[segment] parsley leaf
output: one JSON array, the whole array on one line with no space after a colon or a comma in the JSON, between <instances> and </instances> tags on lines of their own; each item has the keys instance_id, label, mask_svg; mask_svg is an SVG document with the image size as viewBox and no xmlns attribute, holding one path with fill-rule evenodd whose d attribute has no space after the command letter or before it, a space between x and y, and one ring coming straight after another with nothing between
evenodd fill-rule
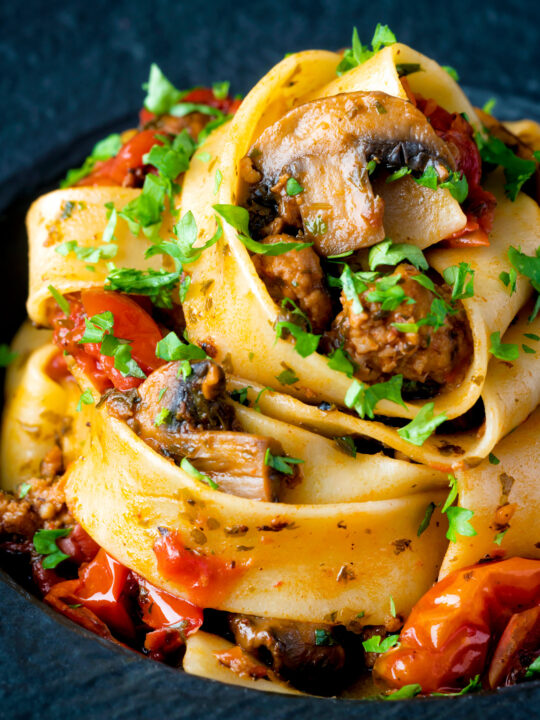
<instances>
[{"instance_id":1,"label":"parsley leaf","mask_svg":"<svg viewBox=\"0 0 540 720\"><path fill-rule=\"evenodd\" d=\"M208 484L211 489L215 490L219 490L219 484L213 480L213 479L197 470L188 459L184 457L180 464L181 469L195 479L199 480Z\"/></svg>"},{"instance_id":2,"label":"parsley leaf","mask_svg":"<svg viewBox=\"0 0 540 720\"><path fill-rule=\"evenodd\" d=\"M202 348L190 343L183 343L178 337L174 331L172 331L156 344L155 356L168 362L182 360L202 360L208 357L206 353Z\"/></svg>"},{"instance_id":3,"label":"parsley leaf","mask_svg":"<svg viewBox=\"0 0 540 720\"><path fill-rule=\"evenodd\" d=\"M473 511L460 507L452 506L447 509L446 513L449 523L449 527L445 537L452 542L457 542L457 535L468 537L475 536L477 533L472 525L469 521L473 517L474 513Z\"/></svg>"},{"instance_id":4,"label":"parsley leaf","mask_svg":"<svg viewBox=\"0 0 540 720\"><path fill-rule=\"evenodd\" d=\"M280 383L284 385L288 385L295 384L299 379L293 370L289 368L285 368L276 378Z\"/></svg>"},{"instance_id":5,"label":"parsley leaf","mask_svg":"<svg viewBox=\"0 0 540 720\"><path fill-rule=\"evenodd\" d=\"M336 74L340 76L349 70L357 66L362 64L369 59L384 46L388 46L393 44L397 41L395 36L388 26L378 23L371 42L372 51L366 46L364 47L360 41L357 29L354 26L352 38L352 47L345 50L343 57L336 69Z\"/></svg>"},{"instance_id":6,"label":"parsley leaf","mask_svg":"<svg viewBox=\"0 0 540 720\"><path fill-rule=\"evenodd\" d=\"M513 267L518 272L528 278L535 291L540 294L540 247L537 251L535 256L529 256L513 247L510 247L508 251L508 257ZM529 322L532 322L540 309L540 301L538 297L536 303L530 318L529 316Z\"/></svg>"},{"instance_id":7,"label":"parsley leaf","mask_svg":"<svg viewBox=\"0 0 540 720\"><path fill-rule=\"evenodd\" d=\"M395 67L399 77L404 77L409 75L423 70L420 64L416 63L396 63Z\"/></svg>"},{"instance_id":8,"label":"parsley leaf","mask_svg":"<svg viewBox=\"0 0 540 720\"><path fill-rule=\"evenodd\" d=\"M462 262L455 266L450 266L443 271L443 277L446 283L452 287L451 303L471 297L474 297L474 278L475 272L468 263Z\"/></svg>"},{"instance_id":9,"label":"parsley leaf","mask_svg":"<svg viewBox=\"0 0 540 720\"><path fill-rule=\"evenodd\" d=\"M389 635L381 641L381 635L375 635L362 642L363 647L366 652L383 653L387 651L398 644L399 638L398 634Z\"/></svg>"},{"instance_id":10,"label":"parsley leaf","mask_svg":"<svg viewBox=\"0 0 540 720\"><path fill-rule=\"evenodd\" d=\"M14 361L18 357L19 353L11 351L10 347L6 344L0 344L0 367L6 367Z\"/></svg>"},{"instance_id":11,"label":"parsley leaf","mask_svg":"<svg viewBox=\"0 0 540 720\"><path fill-rule=\"evenodd\" d=\"M158 270L151 269L144 271L131 268L113 268L109 272L106 281L105 290L119 291L130 294L147 295L156 306L166 308L172 308L173 304L171 295L178 282L179 272L169 272L162 269Z\"/></svg>"},{"instance_id":12,"label":"parsley leaf","mask_svg":"<svg viewBox=\"0 0 540 720\"><path fill-rule=\"evenodd\" d=\"M43 568L48 569L53 569L62 561L69 557L59 549L56 543L57 538L66 537L71 533L72 528L61 528L54 530L49 530L41 529L36 532L33 537L33 544L37 553L47 556L42 561Z\"/></svg>"},{"instance_id":13,"label":"parsley leaf","mask_svg":"<svg viewBox=\"0 0 540 720\"><path fill-rule=\"evenodd\" d=\"M92 392L87 388L80 396L79 400L76 407L76 411L79 412L82 410L82 404L89 405L93 404L93 399Z\"/></svg>"},{"instance_id":14,"label":"parsley leaf","mask_svg":"<svg viewBox=\"0 0 540 720\"><path fill-rule=\"evenodd\" d=\"M500 460L492 453L490 453L488 457L489 463L493 465L497 465L500 464Z\"/></svg>"},{"instance_id":15,"label":"parsley leaf","mask_svg":"<svg viewBox=\"0 0 540 720\"><path fill-rule=\"evenodd\" d=\"M162 407L157 415L154 419L154 425L158 427L165 423L169 418L171 412L168 408Z\"/></svg>"},{"instance_id":16,"label":"parsley leaf","mask_svg":"<svg viewBox=\"0 0 540 720\"><path fill-rule=\"evenodd\" d=\"M501 360L509 362L516 360L519 356L519 347L517 344L509 343L502 343L500 340L500 332L498 331L491 334L490 338L491 344L489 351L495 357Z\"/></svg>"},{"instance_id":17,"label":"parsley leaf","mask_svg":"<svg viewBox=\"0 0 540 720\"><path fill-rule=\"evenodd\" d=\"M231 391L230 396L233 400L245 406L249 406L248 392L251 386L245 386L245 387Z\"/></svg>"},{"instance_id":18,"label":"parsley leaf","mask_svg":"<svg viewBox=\"0 0 540 720\"><path fill-rule=\"evenodd\" d=\"M475 138L482 160L485 162L503 167L506 180L505 191L509 198L513 201L515 200L524 183L532 176L536 169L536 163L532 160L523 159L519 157L499 139L490 134L486 130L487 136L485 137L479 132L475 133Z\"/></svg>"},{"instance_id":19,"label":"parsley leaf","mask_svg":"<svg viewBox=\"0 0 540 720\"><path fill-rule=\"evenodd\" d=\"M166 113L187 93L177 90L165 76L156 63L152 63L150 70L149 81L142 86L147 92L144 102L144 107L151 112L157 115L161 115Z\"/></svg>"},{"instance_id":20,"label":"parsley leaf","mask_svg":"<svg viewBox=\"0 0 540 720\"><path fill-rule=\"evenodd\" d=\"M380 699L391 701L413 698L422 692L422 688L420 684L415 683L402 686L401 688L387 695L382 695Z\"/></svg>"},{"instance_id":21,"label":"parsley leaf","mask_svg":"<svg viewBox=\"0 0 540 720\"><path fill-rule=\"evenodd\" d=\"M307 357L317 350L321 335L317 335L305 331L293 322L281 321L276 324L276 340L282 337L284 330L288 330L291 335L295 338L295 351L303 357Z\"/></svg>"},{"instance_id":22,"label":"parsley leaf","mask_svg":"<svg viewBox=\"0 0 540 720\"><path fill-rule=\"evenodd\" d=\"M113 329L114 323L114 317L111 311L106 311L102 313L94 315L95 316L85 318L85 331L79 342L80 344L93 343L99 343L103 341L105 333Z\"/></svg>"},{"instance_id":23,"label":"parsley leaf","mask_svg":"<svg viewBox=\"0 0 540 720\"><path fill-rule=\"evenodd\" d=\"M525 677L528 678L532 677L537 674L540 674L540 656L539 656L529 665L528 669L527 669Z\"/></svg>"},{"instance_id":24,"label":"parsley leaf","mask_svg":"<svg viewBox=\"0 0 540 720\"><path fill-rule=\"evenodd\" d=\"M432 502L427 506L424 517L421 522L418 528L417 536L420 537L430 524L431 518L435 509L435 503Z\"/></svg>"},{"instance_id":25,"label":"parsley leaf","mask_svg":"<svg viewBox=\"0 0 540 720\"><path fill-rule=\"evenodd\" d=\"M449 507L453 505L458 495L458 483L456 478L452 475L448 475L450 490L441 511L442 513L446 513Z\"/></svg>"},{"instance_id":26,"label":"parsley leaf","mask_svg":"<svg viewBox=\"0 0 540 720\"><path fill-rule=\"evenodd\" d=\"M284 456L277 456L272 454L269 447L267 448L264 459L265 465L271 467L277 471L287 475L292 475L294 472L292 465L305 463L305 461L301 459Z\"/></svg>"},{"instance_id":27,"label":"parsley leaf","mask_svg":"<svg viewBox=\"0 0 540 720\"><path fill-rule=\"evenodd\" d=\"M215 174L214 186L214 190L213 195L217 195L218 192L222 181L223 180L223 176L219 168L217 168Z\"/></svg>"},{"instance_id":28,"label":"parsley leaf","mask_svg":"<svg viewBox=\"0 0 540 720\"><path fill-rule=\"evenodd\" d=\"M406 441L418 446L421 446L440 424L447 420L446 414L444 412L436 416L433 415L434 403L430 401L423 406L413 420L402 428L399 428L397 432Z\"/></svg>"},{"instance_id":29,"label":"parsley leaf","mask_svg":"<svg viewBox=\"0 0 540 720\"><path fill-rule=\"evenodd\" d=\"M229 92L230 86L230 81L223 81L221 82L216 82L212 84L212 90L215 98L222 100L226 98Z\"/></svg>"},{"instance_id":30,"label":"parsley leaf","mask_svg":"<svg viewBox=\"0 0 540 720\"><path fill-rule=\"evenodd\" d=\"M70 306L68 302L59 292L55 287L49 284L48 289L54 299L60 308L66 316L69 316L71 311Z\"/></svg>"},{"instance_id":31,"label":"parsley leaf","mask_svg":"<svg viewBox=\"0 0 540 720\"><path fill-rule=\"evenodd\" d=\"M371 270L375 270L379 265L386 265L395 266L404 260L407 260L418 269L428 270L428 263L423 253L417 246L405 243L393 244L389 238L372 247L369 253L369 266Z\"/></svg>"},{"instance_id":32,"label":"parsley leaf","mask_svg":"<svg viewBox=\"0 0 540 720\"><path fill-rule=\"evenodd\" d=\"M354 409L361 418L367 416L372 419L374 418L374 411L379 401L385 399L407 408L402 398L401 393L403 381L403 375L396 375L388 381L367 386L355 379L347 391L344 402L346 406Z\"/></svg>"},{"instance_id":33,"label":"parsley leaf","mask_svg":"<svg viewBox=\"0 0 540 720\"><path fill-rule=\"evenodd\" d=\"M109 259L114 258L118 250L118 245L114 243L107 243L97 246L79 246L76 240L67 241L55 246L55 252L65 257L72 253L80 260L89 263L96 263L102 259Z\"/></svg>"},{"instance_id":34,"label":"parsley leaf","mask_svg":"<svg viewBox=\"0 0 540 720\"><path fill-rule=\"evenodd\" d=\"M356 457L357 453L353 438L350 436L337 436L333 438L337 445L342 450L348 455L352 457Z\"/></svg>"},{"instance_id":35,"label":"parsley leaf","mask_svg":"<svg viewBox=\"0 0 540 720\"><path fill-rule=\"evenodd\" d=\"M351 379L356 368L349 355L343 348L336 348L329 356L328 367L334 370L344 373Z\"/></svg>"},{"instance_id":36,"label":"parsley leaf","mask_svg":"<svg viewBox=\"0 0 540 720\"><path fill-rule=\"evenodd\" d=\"M238 206L223 204L217 204L212 207L230 225L238 232L238 236L240 240L251 252L271 256L277 256L292 250L299 250L312 245L312 243L296 242L280 242L272 244L265 244L252 239L249 233L249 214L246 209Z\"/></svg>"},{"instance_id":37,"label":"parsley leaf","mask_svg":"<svg viewBox=\"0 0 540 720\"><path fill-rule=\"evenodd\" d=\"M393 311L405 301L415 302L412 299L407 297L403 289L399 284L402 275L398 274L381 278L375 282L375 289L367 292L366 297L369 302L381 303L381 311Z\"/></svg>"},{"instance_id":38,"label":"parsley leaf","mask_svg":"<svg viewBox=\"0 0 540 720\"><path fill-rule=\"evenodd\" d=\"M457 71L451 66L447 65L442 65L444 66L441 66L455 82L459 82L459 76Z\"/></svg>"},{"instance_id":39,"label":"parsley leaf","mask_svg":"<svg viewBox=\"0 0 540 720\"><path fill-rule=\"evenodd\" d=\"M286 186L286 191L287 195L292 197L304 192L304 188L300 184L294 177L290 177L287 181Z\"/></svg>"},{"instance_id":40,"label":"parsley leaf","mask_svg":"<svg viewBox=\"0 0 540 720\"><path fill-rule=\"evenodd\" d=\"M392 173L386 178L386 183L390 183L395 181L411 173L411 169L406 166L404 166Z\"/></svg>"},{"instance_id":41,"label":"parsley leaf","mask_svg":"<svg viewBox=\"0 0 540 720\"><path fill-rule=\"evenodd\" d=\"M453 198L459 203L462 204L468 196L469 192L468 182L464 173L452 172L448 180L444 181L439 184L440 188L448 189Z\"/></svg>"},{"instance_id":42,"label":"parsley leaf","mask_svg":"<svg viewBox=\"0 0 540 720\"><path fill-rule=\"evenodd\" d=\"M321 628L314 630L315 636L315 644L318 646L331 646L336 644L330 632L324 628L320 629Z\"/></svg>"},{"instance_id":43,"label":"parsley leaf","mask_svg":"<svg viewBox=\"0 0 540 720\"><path fill-rule=\"evenodd\" d=\"M509 272L504 271L499 274L499 278L505 287L509 288L510 294L512 296L516 289L517 273L516 269L512 267Z\"/></svg>"}]
</instances>

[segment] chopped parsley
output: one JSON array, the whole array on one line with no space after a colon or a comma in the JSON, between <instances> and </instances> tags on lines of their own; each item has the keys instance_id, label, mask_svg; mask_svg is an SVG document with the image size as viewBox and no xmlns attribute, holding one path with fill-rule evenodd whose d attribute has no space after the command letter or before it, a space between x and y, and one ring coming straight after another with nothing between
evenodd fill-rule
<instances>
[{"instance_id":1,"label":"chopped parsley","mask_svg":"<svg viewBox=\"0 0 540 720\"><path fill-rule=\"evenodd\" d=\"M69 316L71 311L70 306L68 302L59 292L55 287L49 284L48 289L54 299L60 308L66 316Z\"/></svg>"},{"instance_id":2,"label":"chopped parsley","mask_svg":"<svg viewBox=\"0 0 540 720\"><path fill-rule=\"evenodd\" d=\"M431 189L436 190L438 187L448 189L453 198L459 203L463 203L468 195L468 183L465 174L453 171L446 181L441 181L437 171L432 165L427 165L421 176L413 178L417 184L424 186Z\"/></svg>"},{"instance_id":3,"label":"chopped parsley","mask_svg":"<svg viewBox=\"0 0 540 720\"><path fill-rule=\"evenodd\" d=\"M79 412L82 410L82 405L89 405L93 404L93 397L92 392L87 388L80 396L79 400L76 407L76 411Z\"/></svg>"},{"instance_id":4,"label":"chopped parsley","mask_svg":"<svg viewBox=\"0 0 540 720\"><path fill-rule=\"evenodd\" d=\"M287 195L292 197L297 195L303 192L304 188L300 184L294 177L290 177L287 181L286 186L286 191Z\"/></svg>"},{"instance_id":5,"label":"chopped parsley","mask_svg":"<svg viewBox=\"0 0 540 720\"><path fill-rule=\"evenodd\" d=\"M20 499L24 499L27 495L31 488L32 487L30 483L26 482L20 485L18 491L18 496Z\"/></svg>"},{"instance_id":6,"label":"chopped parsley","mask_svg":"<svg viewBox=\"0 0 540 720\"><path fill-rule=\"evenodd\" d=\"M192 477L205 483L213 490L219 490L219 484L215 482L212 478L202 473L195 467L192 464L188 459L184 457L180 464L181 469L183 470Z\"/></svg>"},{"instance_id":7,"label":"chopped parsley","mask_svg":"<svg viewBox=\"0 0 540 720\"><path fill-rule=\"evenodd\" d=\"M363 647L366 652L379 653L383 653L389 650L389 649L398 645L399 637L398 634L389 635L382 640L380 635L375 635L362 642Z\"/></svg>"},{"instance_id":8,"label":"chopped parsley","mask_svg":"<svg viewBox=\"0 0 540 720\"><path fill-rule=\"evenodd\" d=\"M375 289L371 290L366 293L366 297L369 302L381 303L381 311L393 311L406 300L408 304L416 302L407 296L399 283L401 279L401 273L396 275L391 275L380 279L375 282Z\"/></svg>"},{"instance_id":9,"label":"chopped parsley","mask_svg":"<svg viewBox=\"0 0 540 720\"><path fill-rule=\"evenodd\" d=\"M390 239L385 239L384 241L372 247L369 253L369 266L372 271L381 265L397 266L402 261L407 260L418 269L427 270L429 266L427 261L423 253L417 246L405 243L394 244Z\"/></svg>"},{"instance_id":10,"label":"chopped parsley","mask_svg":"<svg viewBox=\"0 0 540 720\"><path fill-rule=\"evenodd\" d=\"M33 544L37 553L46 556L41 563L44 569L53 569L61 562L70 556L60 550L56 543L57 539L68 536L71 532L72 528L59 528L61 529L49 530L41 529L36 532L33 537Z\"/></svg>"},{"instance_id":11,"label":"chopped parsley","mask_svg":"<svg viewBox=\"0 0 540 720\"><path fill-rule=\"evenodd\" d=\"M156 63L152 63L148 82L142 86L148 92L144 100L144 107L151 112L157 115L168 113L171 109L180 99L186 95L188 91L179 91L165 76Z\"/></svg>"},{"instance_id":12,"label":"chopped parsley","mask_svg":"<svg viewBox=\"0 0 540 720\"><path fill-rule=\"evenodd\" d=\"M492 97L483 105L482 110L486 113L492 115L495 106L497 101L496 98Z\"/></svg>"},{"instance_id":13,"label":"chopped parsley","mask_svg":"<svg viewBox=\"0 0 540 720\"><path fill-rule=\"evenodd\" d=\"M505 189L507 195L514 202L523 185L534 173L536 169L536 164L534 160L527 160L518 156L498 138L494 137L484 128L486 134L485 136L479 132L475 133L475 138L481 157L483 161L503 168L506 180Z\"/></svg>"},{"instance_id":14,"label":"chopped parsley","mask_svg":"<svg viewBox=\"0 0 540 720\"><path fill-rule=\"evenodd\" d=\"M108 243L97 246L79 246L76 240L67 241L55 246L55 252L65 257L72 253L80 260L89 263L95 263L103 259L112 259L117 253L118 249L118 245L114 243Z\"/></svg>"},{"instance_id":15,"label":"chopped parsley","mask_svg":"<svg viewBox=\"0 0 540 720\"><path fill-rule=\"evenodd\" d=\"M500 464L500 460L492 453L489 453L488 459L490 464L495 465L496 465Z\"/></svg>"},{"instance_id":16,"label":"chopped parsley","mask_svg":"<svg viewBox=\"0 0 540 720\"><path fill-rule=\"evenodd\" d=\"M121 136L118 134L111 134L97 143L94 147L91 153L85 160L83 164L80 168L72 169L68 171L66 177L60 182L60 188L70 187L91 173L97 162L107 160L117 155L122 146Z\"/></svg>"},{"instance_id":17,"label":"chopped parsley","mask_svg":"<svg viewBox=\"0 0 540 720\"><path fill-rule=\"evenodd\" d=\"M450 490L441 511L442 513L446 513L448 509L455 501L457 497L458 493L458 483L456 478L452 475L448 475Z\"/></svg>"},{"instance_id":18,"label":"chopped parsley","mask_svg":"<svg viewBox=\"0 0 540 720\"><path fill-rule=\"evenodd\" d=\"M475 272L468 263L462 262L455 266L450 266L443 271L443 277L446 283L452 287L451 303L454 303L459 300L467 299L474 296L474 278Z\"/></svg>"},{"instance_id":19,"label":"chopped parsley","mask_svg":"<svg viewBox=\"0 0 540 720\"><path fill-rule=\"evenodd\" d=\"M525 676L526 678L530 678L538 674L540 674L540 657L539 655L531 664L528 668Z\"/></svg>"},{"instance_id":20,"label":"chopped parsley","mask_svg":"<svg viewBox=\"0 0 540 720\"><path fill-rule=\"evenodd\" d=\"M358 380L354 380L347 392L344 401L346 406L355 410L361 418L368 417L373 419L375 409L380 400L386 399L407 408L401 396L401 391L404 377L400 374L392 377L389 381L375 384L368 386Z\"/></svg>"},{"instance_id":21,"label":"chopped parsley","mask_svg":"<svg viewBox=\"0 0 540 720\"><path fill-rule=\"evenodd\" d=\"M245 386L245 387L231 391L230 396L233 400L245 406L249 406L248 393L251 386Z\"/></svg>"},{"instance_id":22,"label":"chopped parsley","mask_svg":"<svg viewBox=\"0 0 540 720\"><path fill-rule=\"evenodd\" d=\"M434 511L436 506L432 501L427 507L423 518L418 528L417 532L417 536L420 537L423 533L427 529L429 525Z\"/></svg>"},{"instance_id":23,"label":"chopped parsley","mask_svg":"<svg viewBox=\"0 0 540 720\"><path fill-rule=\"evenodd\" d=\"M178 337L174 331L172 331L156 344L155 356L168 362L174 361L193 360L202 360L208 357L206 353L202 348L190 343L183 343Z\"/></svg>"},{"instance_id":24,"label":"chopped parsley","mask_svg":"<svg viewBox=\"0 0 540 720\"><path fill-rule=\"evenodd\" d=\"M267 448L264 459L265 465L271 467L277 471L287 475L291 475L295 472L292 466L306 462L301 459L284 456L279 456L271 454L270 448Z\"/></svg>"},{"instance_id":25,"label":"chopped parsley","mask_svg":"<svg viewBox=\"0 0 540 720\"><path fill-rule=\"evenodd\" d=\"M314 634L315 632L315 644L318 646L331 646L336 644L331 634L328 630L324 629L315 629Z\"/></svg>"},{"instance_id":26,"label":"chopped parsley","mask_svg":"<svg viewBox=\"0 0 540 720\"><path fill-rule=\"evenodd\" d=\"M154 425L158 427L165 423L169 418L171 414L170 409L162 407L157 415L154 419Z\"/></svg>"},{"instance_id":27,"label":"chopped parsley","mask_svg":"<svg viewBox=\"0 0 540 720\"><path fill-rule=\"evenodd\" d=\"M349 355L343 348L338 348L333 350L331 354L328 357L328 368L344 373L347 377L352 378L356 367Z\"/></svg>"},{"instance_id":28,"label":"chopped parsley","mask_svg":"<svg viewBox=\"0 0 540 720\"><path fill-rule=\"evenodd\" d=\"M291 250L298 250L312 245L312 243L296 242L280 242L272 244L265 244L252 239L249 232L249 214L246 209L235 205L217 204L212 207L223 219L237 231L239 240L253 253L271 256L277 256L285 253Z\"/></svg>"},{"instance_id":29,"label":"chopped parsley","mask_svg":"<svg viewBox=\"0 0 540 720\"><path fill-rule=\"evenodd\" d=\"M309 356L317 350L321 336L305 331L293 322L281 321L276 324L276 341L282 337L284 330L288 331L295 339L295 351L304 358Z\"/></svg>"},{"instance_id":30,"label":"chopped parsley","mask_svg":"<svg viewBox=\"0 0 540 720\"><path fill-rule=\"evenodd\" d=\"M396 618L396 612L395 603L392 595L391 594L389 599L390 601L390 613L393 618Z\"/></svg>"},{"instance_id":31,"label":"chopped parsley","mask_svg":"<svg viewBox=\"0 0 540 720\"><path fill-rule=\"evenodd\" d=\"M473 511L460 507L452 506L447 509L446 512L449 524L448 530L445 537L452 542L457 542L457 535L468 537L476 536L477 532L469 521L473 517L474 513Z\"/></svg>"},{"instance_id":32,"label":"chopped parsley","mask_svg":"<svg viewBox=\"0 0 540 720\"><path fill-rule=\"evenodd\" d=\"M505 535L508 530L508 527L507 529L496 534L494 538L494 543L499 546L500 546Z\"/></svg>"},{"instance_id":33,"label":"chopped parsley","mask_svg":"<svg viewBox=\"0 0 540 720\"><path fill-rule=\"evenodd\" d=\"M100 347L100 351L103 355L114 358L114 368L118 370L124 377L133 377L144 379L146 376L135 360L131 356L131 346L128 340L115 337L111 332L114 326L114 315L109 311L85 318L85 331L79 343L83 344L92 343L101 343Z\"/></svg>"},{"instance_id":34,"label":"chopped parsley","mask_svg":"<svg viewBox=\"0 0 540 720\"><path fill-rule=\"evenodd\" d=\"M230 85L230 81L224 81L220 82L216 82L212 84L212 90L215 98L221 100L225 99L229 93Z\"/></svg>"},{"instance_id":35,"label":"chopped parsley","mask_svg":"<svg viewBox=\"0 0 540 720\"><path fill-rule=\"evenodd\" d=\"M386 183L390 183L395 181L411 173L411 169L406 166L404 166L399 169L391 174L386 178Z\"/></svg>"},{"instance_id":36,"label":"chopped parsley","mask_svg":"<svg viewBox=\"0 0 540 720\"><path fill-rule=\"evenodd\" d=\"M218 192L222 181L223 180L223 176L219 168L217 168L215 173L214 186L214 190L213 194L216 196Z\"/></svg>"},{"instance_id":37,"label":"chopped parsley","mask_svg":"<svg viewBox=\"0 0 540 720\"><path fill-rule=\"evenodd\" d=\"M434 403L430 402L423 406L413 420L402 428L399 428L397 432L406 441L418 446L422 446L425 441L435 430L442 423L447 420L446 414L444 412L436 416L433 415Z\"/></svg>"},{"instance_id":38,"label":"chopped parsley","mask_svg":"<svg viewBox=\"0 0 540 720\"><path fill-rule=\"evenodd\" d=\"M537 248L536 255L532 256L527 255L514 247L510 247L508 251L508 257L513 268L522 275L528 278L537 295L535 305L529 320L530 323L535 319L540 309L540 248Z\"/></svg>"},{"instance_id":39,"label":"chopped parsley","mask_svg":"<svg viewBox=\"0 0 540 720\"><path fill-rule=\"evenodd\" d=\"M459 82L459 75L457 71L451 66L447 65L442 65L444 66L441 66L455 82Z\"/></svg>"},{"instance_id":40,"label":"chopped parsley","mask_svg":"<svg viewBox=\"0 0 540 720\"><path fill-rule=\"evenodd\" d=\"M393 701L413 698L422 692L422 688L420 684L415 683L402 686L400 689L394 691L387 695L380 696L380 698L384 700Z\"/></svg>"},{"instance_id":41,"label":"chopped parsley","mask_svg":"<svg viewBox=\"0 0 540 720\"><path fill-rule=\"evenodd\" d=\"M362 64L372 57L382 48L393 44L397 42L395 35L388 26L378 23L375 30L371 43L371 51L368 46L363 46L359 38L358 32L356 27L354 27L352 37L352 47L345 50L343 57L336 69L336 73L339 77L351 69Z\"/></svg>"},{"instance_id":42,"label":"chopped parsley","mask_svg":"<svg viewBox=\"0 0 540 720\"><path fill-rule=\"evenodd\" d=\"M321 236L325 235L328 229L327 223L323 219L319 214L315 218L307 218L304 224L305 230L309 233L314 236Z\"/></svg>"},{"instance_id":43,"label":"chopped parsley","mask_svg":"<svg viewBox=\"0 0 540 720\"><path fill-rule=\"evenodd\" d=\"M513 295L516 290L517 277L517 273L516 269L512 267L509 272L504 271L499 274L499 278L505 287L509 289L511 295Z\"/></svg>"},{"instance_id":44,"label":"chopped parsley","mask_svg":"<svg viewBox=\"0 0 540 720\"><path fill-rule=\"evenodd\" d=\"M284 385L288 385L295 384L299 379L291 368L285 368L276 378L280 383Z\"/></svg>"},{"instance_id":45,"label":"chopped parsley","mask_svg":"<svg viewBox=\"0 0 540 720\"><path fill-rule=\"evenodd\" d=\"M512 343L502 343L500 339L500 332L498 331L490 334L490 340L491 344L489 351L493 356L503 361L510 362L515 361L519 356L519 345Z\"/></svg>"},{"instance_id":46,"label":"chopped parsley","mask_svg":"<svg viewBox=\"0 0 540 720\"><path fill-rule=\"evenodd\" d=\"M6 344L0 344L0 367L6 367L9 365L18 357L19 353L11 351L10 347Z\"/></svg>"},{"instance_id":47,"label":"chopped parsley","mask_svg":"<svg viewBox=\"0 0 540 720\"><path fill-rule=\"evenodd\" d=\"M357 453L353 438L350 436L337 436L333 438L339 448L343 451L348 455L354 458L356 457Z\"/></svg>"}]
</instances>

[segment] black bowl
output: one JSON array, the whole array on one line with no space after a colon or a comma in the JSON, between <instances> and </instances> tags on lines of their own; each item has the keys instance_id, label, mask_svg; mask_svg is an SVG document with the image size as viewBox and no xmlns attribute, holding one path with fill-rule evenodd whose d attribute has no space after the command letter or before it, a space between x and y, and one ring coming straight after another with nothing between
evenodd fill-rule
<instances>
[{"instance_id":1,"label":"black bowl","mask_svg":"<svg viewBox=\"0 0 540 720\"><path fill-rule=\"evenodd\" d=\"M0 570L0 720L43 720L75 717L79 720L102 718L109 720L169 718L195 718L251 720L255 713L257 718L307 720L324 716L330 720L347 720L351 717L384 720L462 720L516 720L536 715L540 700L540 682L529 682L492 693L482 693L452 698L418 699L394 702L342 700L279 695L231 686L191 676L99 638L60 615L36 599L4 572ZM136 113L75 139L19 176L14 176L0 188L0 231L3 243L5 277L0 287L0 298L4 312L0 314L0 339L5 341L12 337L25 317L25 302L27 290L27 246L24 218L31 201L44 192L54 189L68 168L79 165L97 140L110 133L136 124ZM540 120L540 106L520 97L499 98L497 109L503 119L530 118ZM474 88L466 88L475 104L482 105L491 94Z\"/></svg>"}]
</instances>

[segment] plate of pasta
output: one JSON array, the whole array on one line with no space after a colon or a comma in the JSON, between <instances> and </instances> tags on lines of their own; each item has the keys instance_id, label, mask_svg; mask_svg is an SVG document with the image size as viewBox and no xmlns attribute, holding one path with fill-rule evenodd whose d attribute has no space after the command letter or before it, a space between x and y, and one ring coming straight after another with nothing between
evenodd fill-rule
<instances>
[{"instance_id":1,"label":"plate of pasta","mask_svg":"<svg viewBox=\"0 0 540 720\"><path fill-rule=\"evenodd\" d=\"M399 42L388 26L379 24L368 46L354 32L350 48L340 52L313 50L285 55L243 98L231 96L229 82L181 90L155 64L151 66L138 126L100 139L82 165L68 171L58 188L35 199L26 218L29 253L27 318L0 359L7 368L0 457L0 558L47 606L102 638L196 677L270 693L390 701L498 692L509 685L531 686L540 676L540 498L536 470L540 455L540 124L531 119L501 122L489 102L482 110L472 105L453 70Z\"/></svg>"}]
</instances>

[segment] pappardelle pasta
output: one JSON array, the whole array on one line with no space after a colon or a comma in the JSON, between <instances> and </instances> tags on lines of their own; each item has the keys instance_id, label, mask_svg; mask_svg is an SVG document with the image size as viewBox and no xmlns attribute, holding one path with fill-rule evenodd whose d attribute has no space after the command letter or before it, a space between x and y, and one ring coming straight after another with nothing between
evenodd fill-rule
<instances>
[{"instance_id":1,"label":"pappardelle pasta","mask_svg":"<svg viewBox=\"0 0 540 720\"><path fill-rule=\"evenodd\" d=\"M138 128L109 136L54 191L35 200L27 216L30 274L27 321L1 356L7 371L1 452L0 555L3 564L54 609L97 634L195 675L274 692L389 699L490 690L540 677L540 497L536 467L540 458L540 126L532 121L501 123L488 108L474 108L458 84L456 72L398 42L388 27L378 24L370 47L354 31L352 47L340 53L311 51L290 54L268 72L243 99L230 97L228 83L180 91L153 64Z\"/></svg>"}]
</instances>

